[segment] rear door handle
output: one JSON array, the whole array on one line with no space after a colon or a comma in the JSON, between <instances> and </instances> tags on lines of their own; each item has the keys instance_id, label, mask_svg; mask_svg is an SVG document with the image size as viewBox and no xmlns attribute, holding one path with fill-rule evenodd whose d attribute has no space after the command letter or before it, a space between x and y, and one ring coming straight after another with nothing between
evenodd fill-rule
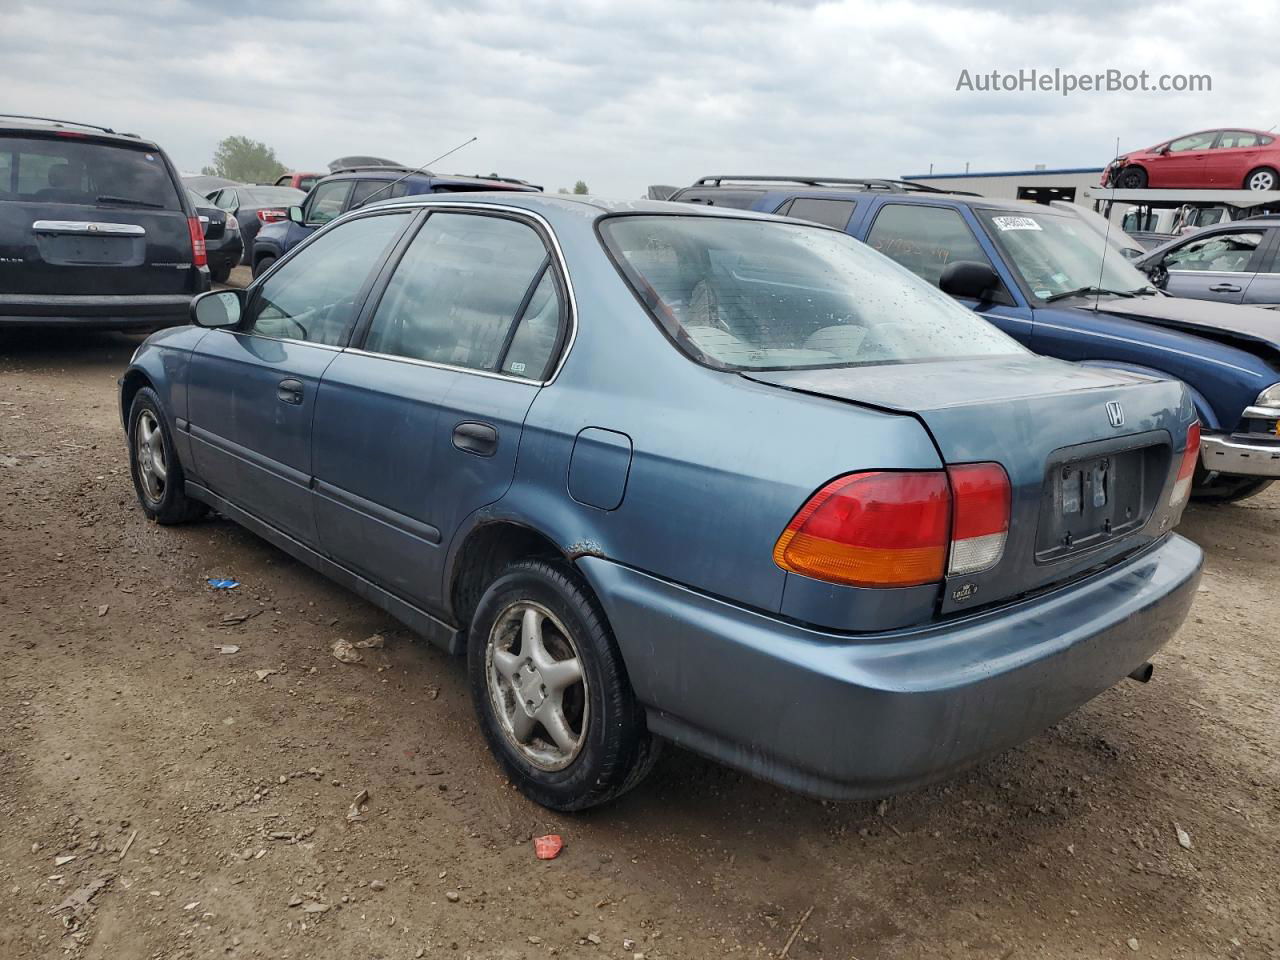
<instances>
[{"instance_id":1,"label":"rear door handle","mask_svg":"<svg viewBox=\"0 0 1280 960\"><path fill-rule=\"evenodd\" d=\"M498 443L498 434L496 428L486 423L470 421L465 421L456 425L453 431L452 440L454 446L461 451L484 457L492 456L496 451Z\"/></svg>"},{"instance_id":2,"label":"rear door handle","mask_svg":"<svg viewBox=\"0 0 1280 960\"><path fill-rule=\"evenodd\" d=\"M1210 292L1227 293L1241 292L1242 288L1238 285L1227 283L1219 283L1208 288Z\"/></svg>"},{"instance_id":3,"label":"rear door handle","mask_svg":"<svg viewBox=\"0 0 1280 960\"><path fill-rule=\"evenodd\" d=\"M299 406L303 401L303 383L297 379L289 378L279 382L277 390L277 396L280 401Z\"/></svg>"}]
</instances>

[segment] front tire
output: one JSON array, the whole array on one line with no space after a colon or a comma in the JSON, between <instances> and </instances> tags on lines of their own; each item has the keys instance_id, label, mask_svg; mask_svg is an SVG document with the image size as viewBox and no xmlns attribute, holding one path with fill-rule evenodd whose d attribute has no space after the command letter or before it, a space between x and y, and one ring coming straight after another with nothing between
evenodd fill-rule
<instances>
[{"instance_id":1,"label":"front tire","mask_svg":"<svg viewBox=\"0 0 1280 960\"><path fill-rule=\"evenodd\" d=\"M1148 184L1148 174L1143 168L1133 165L1124 168L1119 175L1117 184L1120 189L1145 189Z\"/></svg>"},{"instance_id":2,"label":"front tire","mask_svg":"<svg viewBox=\"0 0 1280 960\"><path fill-rule=\"evenodd\" d=\"M572 569L560 563L532 559L511 565L485 590L471 622L468 647L468 669L473 703L489 747L513 783L532 800L555 811L576 811L607 803L642 781L656 758L656 742L649 736L642 711L633 694L614 637L596 600Z\"/></svg>"},{"instance_id":3,"label":"front tire","mask_svg":"<svg viewBox=\"0 0 1280 960\"><path fill-rule=\"evenodd\" d=\"M140 506L150 520L167 525L189 522L203 515L207 508L202 504L187 497L184 488L184 476L166 420L161 410L158 395L149 387L143 387L137 393L130 408L128 433L131 473Z\"/></svg>"},{"instance_id":4,"label":"front tire","mask_svg":"<svg viewBox=\"0 0 1280 960\"><path fill-rule=\"evenodd\" d=\"M1261 167L1253 170L1246 176L1243 185L1245 190L1258 191L1267 191L1276 190L1280 183L1280 176L1275 169L1268 167Z\"/></svg>"}]
</instances>

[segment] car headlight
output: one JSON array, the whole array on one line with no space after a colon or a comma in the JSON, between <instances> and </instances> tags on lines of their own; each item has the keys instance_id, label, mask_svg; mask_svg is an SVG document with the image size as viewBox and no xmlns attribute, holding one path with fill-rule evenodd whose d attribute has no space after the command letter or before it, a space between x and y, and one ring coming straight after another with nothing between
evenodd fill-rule
<instances>
[{"instance_id":1,"label":"car headlight","mask_svg":"<svg viewBox=\"0 0 1280 960\"><path fill-rule=\"evenodd\" d=\"M1280 383L1276 383L1263 390L1258 396L1255 402L1256 406L1280 408Z\"/></svg>"},{"instance_id":2,"label":"car headlight","mask_svg":"<svg viewBox=\"0 0 1280 960\"><path fill-rule=\"evenodd\" d=\"M228 213L226 221L226 229L237 231L239 230L239 224L237 219L232 215Z\"/></svg>"}]
</instances>

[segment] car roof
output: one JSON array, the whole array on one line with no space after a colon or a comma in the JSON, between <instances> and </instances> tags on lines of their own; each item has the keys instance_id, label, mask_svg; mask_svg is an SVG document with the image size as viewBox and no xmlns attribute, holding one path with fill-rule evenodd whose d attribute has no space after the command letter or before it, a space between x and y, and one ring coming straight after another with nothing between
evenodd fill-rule
<instances>
[{"instance_id":1,"label":"car roof","mask_svg":"<svg viewBox=\"0 0 1280 960\"><path fill-rule=\"evenodd\" d=\"M34 133L59 135L99 142L112 143L131 147L160 151L159 145L130 133L119 133L109 128L69 121L0 114L0 134Z\"/></svg>"},{"instance_id":2,"label":"car roof","mask_svg":"<svg viewBox=\"0 0 1280 960\"><path fill-rule=\"evenodd\" d=\"M537 192L501 191L474 191L476 192L415 195L375 202L358 209L363 210L382 207L446 204L467 205L488 204L519 208L550 216L565 215L580 217L584 214L593 217L609 214L644 214L711 217L767 220L795 224L797 220L768 213L725 207L710 207L674 201L611 199L591 195L551 194Z\"/></svg>"}]
</instances>

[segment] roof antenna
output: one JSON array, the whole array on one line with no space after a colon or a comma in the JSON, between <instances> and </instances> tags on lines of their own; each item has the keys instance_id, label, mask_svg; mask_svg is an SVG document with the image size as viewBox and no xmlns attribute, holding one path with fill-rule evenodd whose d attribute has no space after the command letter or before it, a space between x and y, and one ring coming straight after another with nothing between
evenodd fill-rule
<instances>
[{"instance_id":1,"label":"roof antenna","mask_svg":"<svg viewBox=\"0 0 1280 960\"><path fill-rule=\"evenodd\" d=\"M1105 258L1110 245L1109 238L1112 221L1116 188L1115 184L1118 174L1110 178L1110 184L1111 196L1107 206L1106 227L1104 235L1104 246L1100 260L1098 283L1095 286L1095 313L1099 308L1102 283L1105 266ZM1119 159L1119 139L1117 136L1116 140L1112 163Z\"/></svg>"},{"instance_id":2,"label":"roof antenna","mask_svg":"<svg viewBox=\"0 0 1280 960\"><path fill-rule=\"evenodd\" d=\"M405 174L397 179L386 184L375 191L358 204L353 209L366 205L376 196L415 174L426 172L431 165L454 153L478 139L478 135L472 137L445 153L427 162L420 167Z\"/></svg>"}]
</instances>

